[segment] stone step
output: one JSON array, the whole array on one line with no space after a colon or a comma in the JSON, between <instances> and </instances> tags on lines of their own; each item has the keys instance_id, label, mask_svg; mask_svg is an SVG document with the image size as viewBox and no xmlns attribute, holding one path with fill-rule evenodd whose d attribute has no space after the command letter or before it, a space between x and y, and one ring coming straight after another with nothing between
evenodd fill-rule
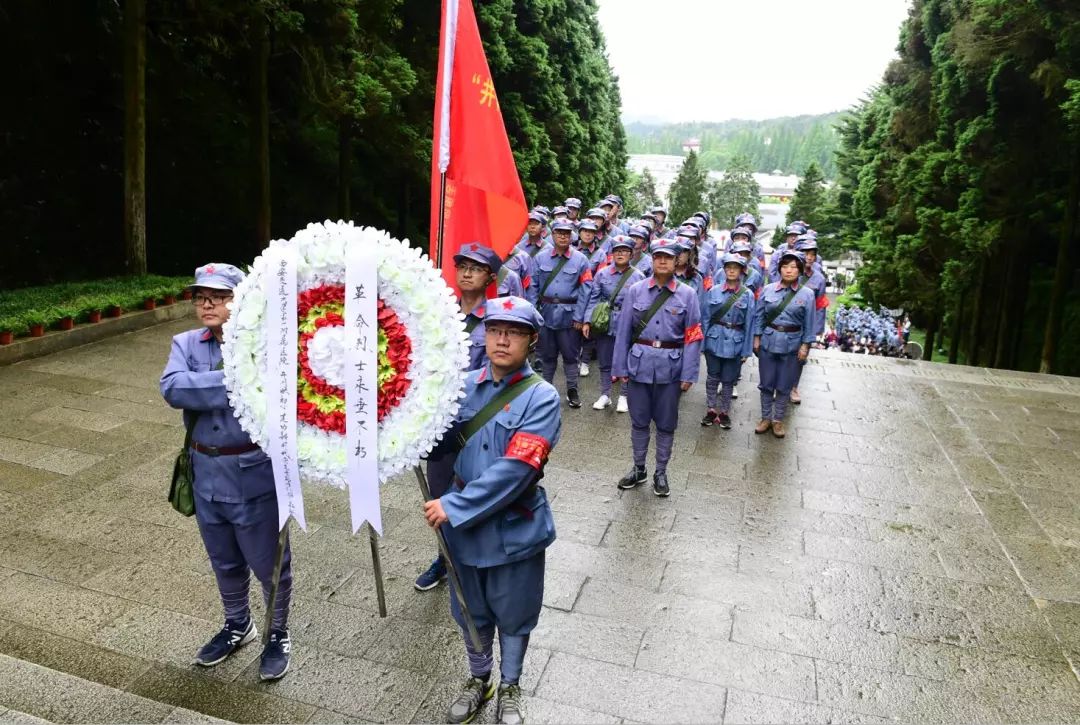
<instances>
[{"instance_id":1,"label":"stone step","mask_svg":"<svg viewBox=\"0 0 1080 725\"><path fill-rule=\"evenodd\" d=\"M50 722L40 718L14 710L5 708L0 705L0 722L4 725L40 725Z\"/></svg>"},{"instance_id":2,"label":"stone step","mask_svg":"<svg viewBox=\"0 0 1080 725\"><path fill-rule=\"evenodd\" d=\"M38 720L57 723L80 722L163 722L172 717L177 708L30 662L0 654L0 707L7 711L0 713L0 722L19 721L20 716L29 716Z\"/></svg>"},{"instance_id":3,"label":"stone step","mask_svg":"<svg viewBox=\"0 0 1080 725\"><path fill-rule=\"evenodd\" d=\"M131 631L131 637L139 643L117 641L117 650L33 627L29 622L0 621L0 709L7 708L56 722L219 723L304 723L315 713L316 707L260 691L256 672L244 665L258 657L255 649L247 660L238 656L214 669L193 668L169 651L176 642L157 639L157 648L144 640L145 632ZM23 688L7 670L22 672L22 681L32 683L39 675L43 684ZM177 622L175 637L184 637L184 622Z\"/></svg>"},{"instance_id":4,"label":"stone step","mask_svg":"<svg viewBox=\"0 0 1080 725\"><path fill-rule=\"evenodd\" d=\"M214 671L176 666L122 653L18 623L0 620L0 724L10 721L4 709L54 722L142 722L146 723L271 722L305 722L317 709L252 689L238 682L216 680Z\"/></svg>"}]
</instances>

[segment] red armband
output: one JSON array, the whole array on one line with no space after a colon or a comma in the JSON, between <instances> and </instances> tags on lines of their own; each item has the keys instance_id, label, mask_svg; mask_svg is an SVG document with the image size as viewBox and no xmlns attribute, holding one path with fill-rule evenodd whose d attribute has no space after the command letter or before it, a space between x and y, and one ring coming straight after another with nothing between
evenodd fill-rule
<instances>
[{"instance_id":1,"label":"red armband","mask_svg":"<svg viewBox=\"0 0 1080 725\"><path fill-rule=\"evenodd\" d=\"M505 454L506 457L522 461L535 469L540 470L547 459L551 449L550 443L543 437L535 434L518 432L511 439Z\"/></svg>"},{"instance_id":2,"label":"red armband","mask_svg":"<svg viewBox=\"0 0 1080 725\"><path fill-rule=\"evenodd\" d=\"M702 329L700 324L696 324L686 329L684 336L684 344L689 344L694 342L703 341L703 336Z\"/></svg>"},{"instance_id":3,"label":"red armband","mask_svg":"<svg viewBox=\"0 0 1080 725\"><path fill-rule=\"evenodd\" d=\"M582 273L579 278L579 284L583 284L587 282L590 282L594 279L590 268L586 268Z\"/></svg>"},{"instance_id":4,"label":"red armband","mask_svg":"<svg viewBox=\"0 0 1080 725\"><path fill-rule=\"evenodd\" d=\"M703 279L703 287L704 291L710 291L714 284L712 276L708 276Z\"/></svg>"},{"instance_id":5,"label":"red armband","mask_svg":"<svg viewBox=\"0 0 1080 725\"><path fill-rule=\"evenodd\" d=\"M532 283L531 276L525 276L522 280L523 289L527 289L530 288Z\"/></svg>"},{"instance_id":6,"label":"red armband","mask_svg":"<svg viewBox=\"0 0 1080 725\"><path fill-rule=\"evenodd\" d=\"M828 307L830 303L829 299L826 295L822 295L816 302L816 308L820 310Z\"/></svg>"}]
</instances>

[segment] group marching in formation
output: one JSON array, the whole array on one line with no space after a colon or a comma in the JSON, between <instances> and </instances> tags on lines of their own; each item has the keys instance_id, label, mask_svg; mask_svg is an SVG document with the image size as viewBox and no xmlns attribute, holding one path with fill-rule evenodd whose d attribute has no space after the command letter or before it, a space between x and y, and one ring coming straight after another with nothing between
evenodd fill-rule
<instances>
[{"instance_id":1,"label":"group marching in formation","mask_svg":"<svg viewBox=\"0 0 1080 725\"><path fill-rule=\"evenodd\" d=\"M427 524L443 531L452 562L439 557L415 580L418 591L434 589L453 568L459 586L452 586L451 615L463 632L470 677L445 714L449 723L469 723L494 696L498 723L525 722L519 683L530 636L542 613L546 550L556 537L554 518L541 482L546 462L561 433L563 397L552 384L561 359L568 408L581 408L578 379L590 374L589 362L596 358L601 392L591 408L629 414L634 466L614 485L630 490L647 482L646 456L655 425L655 464L651 490L661 498L670 494L667 472L677 427L679 397L698 381L701 355L706 367L706 408L700 425L728 429L744 361L757 355L761 416L754 432L784 438L788 403L800 403L798 384L812 343L825 330L826 281L818 260L816 234L800 221L788 226L783 244L766 260L753 214L739 214L729 232L712 233L708 211L669 226L665 207L655 206L634 223L621 220L622 199L612 194L584 212L581 200L571 198L553 209L537 207L530 212L526 232L505 259L483 243L465 242L454 256L459 302L470 344L469 368L457 421L426 459L431 499L421 505ZM241 428L229 405L222 367L222 333L233 291L245 275L231 264L210 264L196 270L192 296L203 327L176 336L159 386L168 404L183 410L194 476L195 516L216 577L224 610L225 626L196 654L196 665L215 666L258 636L248 603L249 576L254 571L268 601L279 528L272 462ZM290 664L289 612L293 561L286 545L269 636L260 659L259 676L268 681L284 676ZM495 637L500 649L499 678L493 678Z\"/></svg>"}]
</instances>

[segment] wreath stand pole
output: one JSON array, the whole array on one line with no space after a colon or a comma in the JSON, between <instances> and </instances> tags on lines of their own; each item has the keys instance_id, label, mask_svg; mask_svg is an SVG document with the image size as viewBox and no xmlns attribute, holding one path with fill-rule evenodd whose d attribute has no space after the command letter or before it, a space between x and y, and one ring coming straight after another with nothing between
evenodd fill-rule
<instances>
[{"instance_id":1,"label":"wreath stand pole","mask_svg":"<svg viewBox=\"0 0 1080 725\"><path fill-rule=\"evenodd\" d=\"M377 597L380 618L387 618L387 611L384 582L378 540L378 536L369 521L367 525L371 550Z\"/></svg>"},{"instance_id":2,"label":"wreath stand pole","mask_svg":"<svg viewBox=\"0 0 1080 725\"><path fill-rule=\"evenodd\" d=\"M269 640L280 582L285 547L288 541L288 533L291 520L291 516L280 531L275 554L271 585L266 608L264 627L262 638L262 643L265 648Z\"/></svg>"},{"instance_id":3,"label":"wreath stand pole","mask_svg":"<svg viewBox=\"0 0 1080 725\"><path fill-rule=\"evenodd\" d=\"M482 652L484 648L464 596L457 571L452 559L442 529L437 527L434 530L440 552L446 565L448 578L454 595L458 601L459 607L475 651ZM417 464L414 468L420 487L425 502L432 500L429 485L421 466Z\"/></svg>"}]
</instances>

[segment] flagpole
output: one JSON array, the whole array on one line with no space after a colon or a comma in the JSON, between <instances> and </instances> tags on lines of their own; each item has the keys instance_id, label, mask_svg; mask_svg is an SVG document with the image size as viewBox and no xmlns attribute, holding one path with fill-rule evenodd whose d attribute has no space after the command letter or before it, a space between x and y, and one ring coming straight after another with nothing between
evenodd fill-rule
<instances>
[{"instance_id":1,"label":"flagpole","mask_svg":"<svg viewBox=\"0 0 1080 725\"><path fill-rule=\"evenodd\" d=\"M436 268L441 271L443 266L444 227L445 221L446 199L446 173L444 171L440 173L440 181L439 218L437 230L436 253Z\"/></svg>"}]
</instances>

